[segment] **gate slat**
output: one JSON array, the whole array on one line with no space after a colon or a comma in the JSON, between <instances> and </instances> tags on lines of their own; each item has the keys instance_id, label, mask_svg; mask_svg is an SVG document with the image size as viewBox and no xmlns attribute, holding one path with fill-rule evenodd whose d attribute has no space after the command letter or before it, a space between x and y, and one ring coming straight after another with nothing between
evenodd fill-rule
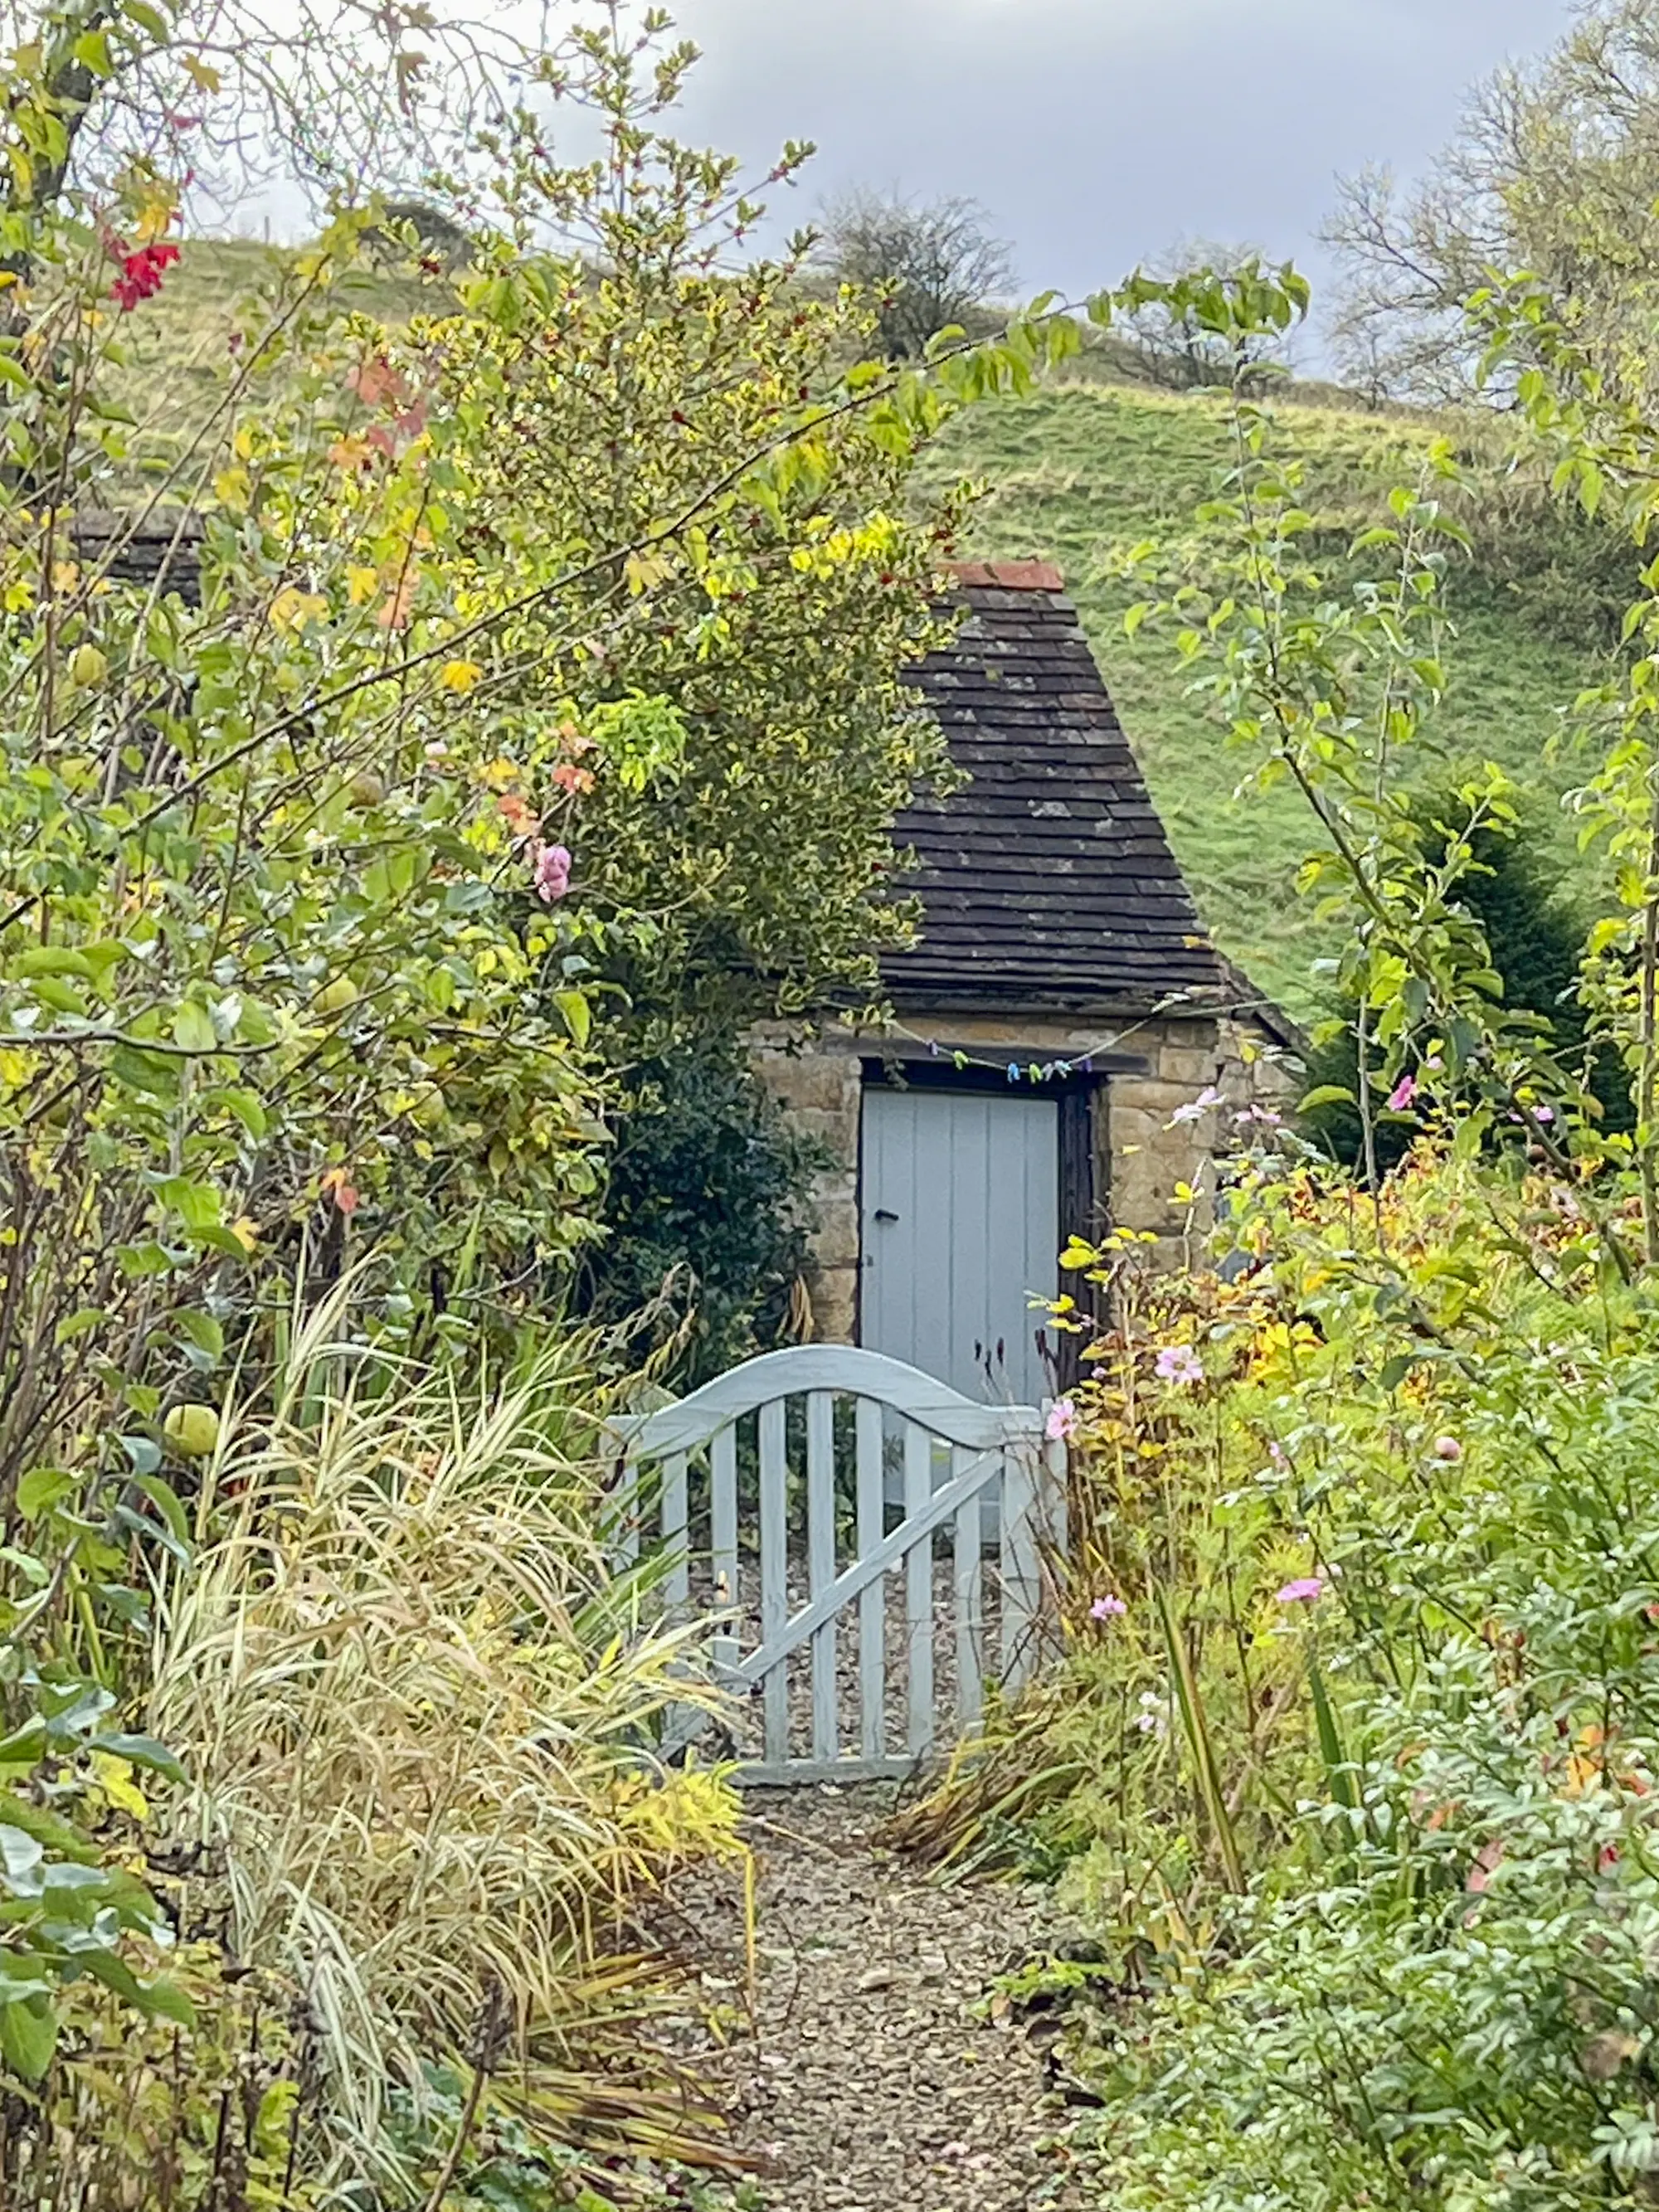
<instances>
[{"instance_id":1,"label":"gate slat","mask_svg":"<svg viewBox=\"0 0 1659 2212\"><path fill-rule=\"evenodd\" d=\"M667 1566L665 1579L665 1602L671 1608L683 1612L689 1607L690 1591L689 1566L688 1454L679 1453L669 1456L663 1464L661 1528Z\"/></svg>"},{"instance_id":2,"label":"gate slat","mask_svg":"<svg viewBox=\"0 0 1659 2212\"><path fill-rule=\"evenodd\" d=\"M1005 1449L1000 1534L1001 1621L1000 1662L1004 1686L1012 1695L1029 1680L1036 1664L1038 1613L1041 1599L1041 1571L1036 1522L1037 1492L1030 1450L1014 1447Z\"/></svg>"},{"instance_id":3,"label":"gate slat","mask_svg":"<svg viewBox=\"0 0 1659 2212\"><path fill-rule=\"evenodd\" d=\"M834 1395L828 1391L813 1391L807 1395L808 1567L810 1594L816 1597L835 1580ZM837 1751L836 1627L833 1618L814 1632L811 1643L811 1697L813 1756L815 1760L833 1761Z\"/></svg>"},{"instance_id":4,"label":"gate slat","mask_svg":"<svg viewBox=\"0 0 1659 2212\"><path fill-rule=\"evenodd\" d=\"M908 1749L914 1757L924 1756L931 1751L933 1739L933 1539L931 1532L906 1555ZM906 1423L904 1451L905 1510L907 1516L924 1509L932 1495L933 1437L926 1429L912 1420Z\"/></svg>"},{"instance_id":5,"label":"gate slat","mask_svg":"<svg viewBox=\"0 0 1659 2212\"><path fill-rule=\"evenodd\" d=\"M779 1399L763 1405L759 1411L761 1620L763 1643L769 1642L782 1632L788 1618L787 1567L787 1480L785 1401ZM787 1660L766 1674L763 1692L764 1753L768 1763L781 1764L788 1758Z\"/></svg>"},{"instance_id":6,"label":"gate slat","mask_svg":"<svg viewBox=\"0 0 1659 2212\"><path fill-rule=\"evenodd\" d=\"M885 1747L885 1691L884 1662L885 1578L882 1577L860 1593L860 1753L866 1759L881 1757ZM857 1539L860 1557L867 1556L881 1541L884 1530L884 1423L881 1405L873 1400L860 1398L856 1401Z\"/></svg>"},{"instance_id":7,"label":"gate slat","mask_svg":"<svg viewBox=\"0 0 1659 2212\"><path fill-rule=\"evenodd\" d=\"M958 1508L955 1519L953 1582L957 1717L963 1732L978 1726L983 1710L982 1661L983 1622L981 1555L983 1522L981 1498L975 1494ZM953 1471L960 1477L983 1455L957 1446L952 1452Z\"/></svg>"},{"instance_id":8,"label":"gate slat","mask_svg":"<svg viewBox=\"0 0 1659 2212\"><path fill-rule=\"evenodd\" d=\"M640 1550L640 1472L638 1460L631 1455L623 1460L612 1497L614 1551L618 1565L624 1572L636 1565Z\"/></svg>"},{"instance_id":9,"label":"gate slat","mask_svg":"<svg viewBox=\"0 0 1659 2212\"><path fill-rule=\"evenodd\" d=\"M711 1546L716 1611L736 1608L739 1604L736 1426L729 1423L711 1439L709 1455L711 1482ZM739 1644L732 1626L724 1626L712 1640L712 1656L718 1680L738 1662Z\"/></svg>"}]
</instances>

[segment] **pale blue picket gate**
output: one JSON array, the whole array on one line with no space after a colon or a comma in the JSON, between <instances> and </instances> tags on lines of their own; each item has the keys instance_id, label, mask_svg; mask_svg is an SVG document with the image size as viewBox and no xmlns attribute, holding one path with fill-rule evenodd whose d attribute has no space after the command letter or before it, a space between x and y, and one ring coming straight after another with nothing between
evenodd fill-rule
<instances>
[{"instance_id":1,"label":"pale blue picket gate","mask_svg":"<svg viewBox=\"0 0 1659 2212\"><path fill-rule=\"evenodd\" d=\"M1035 1669L1053 1611L1047 1599L1053 1561L1064 1547L1065 1448L1045 1439L1042 1408L975 1402L903 1363L853 1346L806 1346L762 1355L659 1410L612 1422L621 1467L617 1499L618 1550L627 1563L660 1546L659 1589L674 1614L708 1611L715 1623L707 1657L716 1680L739 1698L759 1700L761 1741L739 1766L740 1779L763 1784L905 1774L942 1745L938 1675L948 1675L955 1733L972 1732L981 1722L988 1678L1016 1691ZM805 1647L810 1658L811 1705L792 1733L789 1661ZM839 1419L853 1493L836 1511L837 1408ZM902 1672L902 1712L890 1711L890 1674ZM940 1578L935 1552L949 1540L949 1574ZM670 1730L684 1739L697 1725L687 1721ZM753 1417L752 1446L739 1429ZM739 1459L755 1480L739 1483Z\"/></svg>"}]
</instances>

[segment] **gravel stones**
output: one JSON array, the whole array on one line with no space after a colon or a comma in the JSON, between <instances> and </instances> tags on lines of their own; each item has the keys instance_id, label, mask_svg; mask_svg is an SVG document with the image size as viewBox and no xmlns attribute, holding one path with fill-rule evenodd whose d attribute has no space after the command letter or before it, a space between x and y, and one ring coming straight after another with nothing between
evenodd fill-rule
<instances>
[{"instance_id":1,"label":"gravel stones","mask_svg":"<svg viewBox=\"0 0 1659 2212\"><path fill-rule=\"evenodd\" d=\"M779 2212L1015 2212L1015 2208L1073 2206L1062 2167L1042 2147L1064 2119L1046 2095L1042 2049L1012 2017L994 2023L975 2012L992 1978L1040 1946L1043 1893L978 1882L948 1888L875 1844L872 1832L892 1801L890 1787L815 1788L751 1794L748 1834L758 1862L758 1966L756 2016L746 2017L742 1903L729 1882L679 1899L693 1917L696 1954L705 1963L703 2017L683 2022L682 2052L728 2104L738 2145L755 2160L765 2202Z\"/></svg>"}]
</instances>

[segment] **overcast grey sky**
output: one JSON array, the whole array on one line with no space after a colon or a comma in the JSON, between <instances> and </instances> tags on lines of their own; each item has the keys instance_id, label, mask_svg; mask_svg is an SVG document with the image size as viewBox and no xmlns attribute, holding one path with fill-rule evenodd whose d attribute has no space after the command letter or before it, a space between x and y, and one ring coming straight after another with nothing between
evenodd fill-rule
<instances>
[{"instance_id":1,"label":"overcast grey sky","mask_svg":"<svg viewBox=\"0 0 1659 2212\"><path fill-rule=\"evenodd\" d=\"M688 106L695 134L767 167L783 137L811 137L821 149L799 195L802 220L819 194L852 181L977 197L1016 249L1022 289L1075 292L1110 281L1180 235L1250 240L1321 270L1313 234L1332 203L1334 175L1381 161L1409 175L1449 137L1468 86L1502 61L1547 46L1571 20L1568 0L677 0L678 25L706 51Z\"/></svg>"}]
</instances>

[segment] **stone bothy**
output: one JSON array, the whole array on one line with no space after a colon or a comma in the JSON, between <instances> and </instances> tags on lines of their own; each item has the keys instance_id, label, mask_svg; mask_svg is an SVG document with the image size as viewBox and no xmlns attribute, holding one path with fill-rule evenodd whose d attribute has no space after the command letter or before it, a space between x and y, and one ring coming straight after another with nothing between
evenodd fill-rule
<instances>
[{"instance_id":1,"label":"stone bothy","mask_svg":"<svg viewBox=\"0 0 1659 2212\"><path fill-rule=\"evenodd\" d=\"M1057 1291L1056 1254L1073 1231L1093 1237L1112 1224L1151 1231L1172 1257L1195 1226L1188 1190L1206 1191L1234 1112L1259 1091L1295 1034L1217 952L1206 933L1056 568L1024 562L960 566L955 578L965 617L954 643L917 669L915 686L940 725L962 782L945 797L921 793L895 832L915 852L923 918L917 942L884 965L891 1022L874 1032L826 1019L808 1040L762 1039L759 1064L799 1124L823 1140L836 1164L822 1180L811 1296L816 1334L873 1345L969 1389L1024 1397L1065 1379L1065 1344L1042 1339L1035 1302Z\"/></svg>"}]
</instances>

